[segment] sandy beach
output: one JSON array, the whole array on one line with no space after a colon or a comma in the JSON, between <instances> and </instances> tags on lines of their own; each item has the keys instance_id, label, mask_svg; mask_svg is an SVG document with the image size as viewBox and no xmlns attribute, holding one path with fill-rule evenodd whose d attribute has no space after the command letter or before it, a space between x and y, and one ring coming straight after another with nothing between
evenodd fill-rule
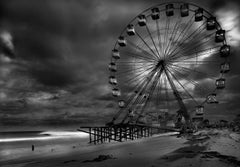
<instances>
[{"instance_id":1,"label":"sandy beach","mask_svg":"<svg viewBox=\"0 0 240 167\"><path fill-rule=\"evenodd\" d=\"M192 136L184 136L168 135L162 136L157 135L153 137L119 143L108 143L96 145L81 144L75 139L71 141L70 140L57 144L45 146L40 146L33 152L29 149L21 152L17 152L18 155L13 156L9 155L1 158L0 163L2 167L58 167L105 167L131 167L135 166L140 167L161 167L165 166L174 167L179 167L194 166L198 167L215 166L219 167L232 166L240 166L240 134L235 133L227 130L205 130L196 133Z\"/></svg>"}]
</instances>

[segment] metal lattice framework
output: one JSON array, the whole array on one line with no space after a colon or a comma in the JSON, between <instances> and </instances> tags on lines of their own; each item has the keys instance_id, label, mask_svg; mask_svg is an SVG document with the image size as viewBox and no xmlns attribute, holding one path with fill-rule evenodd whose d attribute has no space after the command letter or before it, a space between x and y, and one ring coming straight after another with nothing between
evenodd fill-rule
<instances>
[{"instance_id":1,"label":"metal lattice framework","mask_svg":"<svg viewBox=\"0 0 240 167\"><path fill-rule=\"evenodd\" d=\"M173 113L177 113L178 120L190 121L192 116L197 115L202 115L204 111L204 104L209 103L209 104L218 103L216 96L219 90L225 88L225 81L224 74L228 72L230 68L227 58L230 53L230 47L227 43L225 37L225 31L221 27L214 16L204 9L196 5L187 3L164 3L150 8L144 11L132 20L122 32L119 37L112 51L111 61L109 65L110 74L109 78L109 82L112 86L112 95L118 99L119 110L113 118L112 123L136 123L140 122L144 115L164 112Z\"/></svg>"}]
</instances>

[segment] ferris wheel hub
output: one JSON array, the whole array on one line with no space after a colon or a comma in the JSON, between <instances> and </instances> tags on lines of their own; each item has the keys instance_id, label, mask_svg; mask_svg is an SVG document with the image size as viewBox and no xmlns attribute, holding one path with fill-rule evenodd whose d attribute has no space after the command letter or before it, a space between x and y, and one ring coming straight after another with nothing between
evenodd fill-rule
<instances>
[{"instance_id":1,"label":"ferris wheel hub","mask_svg":"<svg viewBox=\"0 0 240 167\"><path fill-rule=\"evenodd\" d=\"M164 61L166 60L159 60L156 66L158 68L159 68L162 67L160 68L164 67L166 62Z\"/></svg>"}]
</instances>

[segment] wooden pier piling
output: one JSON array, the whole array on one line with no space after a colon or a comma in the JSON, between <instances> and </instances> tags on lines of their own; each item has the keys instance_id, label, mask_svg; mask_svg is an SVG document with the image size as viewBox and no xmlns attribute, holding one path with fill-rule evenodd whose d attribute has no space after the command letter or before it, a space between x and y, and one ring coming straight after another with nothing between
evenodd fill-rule
<instances>
[{"instance_id":1,"label":"wooden pier piling","mask_svg":"<svg viewBox=\"0 0 240 167\"><path fill-rule=\"evenodd\" d=\"M114 141L121 142L129 140L133 140L146 137L150 137L160 130L171 131L175 131L177 130L169 129L164 129L159 127L155 127L146 125L132 124L119 124L111 126L87 127L81 127L78 131L84 132L89 134L89 143L97 144L101 143Z\"/></svg>"}]
</instances>

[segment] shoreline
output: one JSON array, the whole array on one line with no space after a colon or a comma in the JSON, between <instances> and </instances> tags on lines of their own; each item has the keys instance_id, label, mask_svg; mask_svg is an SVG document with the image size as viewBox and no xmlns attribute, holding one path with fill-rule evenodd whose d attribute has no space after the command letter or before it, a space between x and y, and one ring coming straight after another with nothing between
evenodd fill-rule
<instances>
[{"instance_id":1,"label":"shoreline","mask_svg":"<svg viewBox=\"0 0 240 167\"><path fill-rule=\"evenodd\" d=\"M135 166L142 167L155 167L168 166L173 167L177 166L181 167L190 166L209 166L209 165L221 167L238 165L240 158L240 134L231 132L227 130L206 130L196 133L194 137L186 136L187 137L167 136L154 136L150 138L145 138L137 140L124 142L121 143L115 142L96 145L85 145L87 146L75 145L79 142L74 143L69 141L69 143L64 145L59 145L59 149L57 149L53 152L48 151L44 155L40 154L30 155L13 159L5 160L0 160L0 164L4 167L32 167L30 166L39 167L45 166L74 167L81 166L92 167L96 166L103 167L131 167Z\"/></svg>"}]
</instances>

